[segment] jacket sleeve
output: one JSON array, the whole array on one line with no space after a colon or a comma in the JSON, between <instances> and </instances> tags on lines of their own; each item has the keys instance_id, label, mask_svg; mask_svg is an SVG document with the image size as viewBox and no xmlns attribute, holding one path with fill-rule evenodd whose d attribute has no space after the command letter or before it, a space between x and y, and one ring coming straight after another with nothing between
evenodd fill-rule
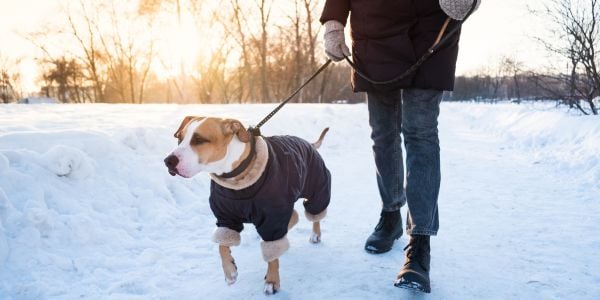
<instances>
[{"instance_id":1,"label":"jacket sleeve","mask_svg":"<svg viewBox=\"0 0 600 300\"><path fill-rule=\"evenodd\" d=\"M226 211L224 207L218 205L219 202L215 195L211 193L209 200L210 207L213 213L217 220L216 225L218 227L223 227L228 228L235 231L240 232L244 229L243 221L238 219L231 214Z\"/></svg>"},{"instance_id":2,"label":"jacket sleeve","mask_svg":"<svg viewBox=\"0 0 600 300\"><path fill-rule=\"evenodd\" d=\"M244 227L242 222L238 222L238 221L223 217L217 216L217 220L216 225L218 227L223 227L228 228L235 231L240 232L242 231Z\"/></svg>"},{"instance_id":3,"label":"jacket sleeve","mask_svg":"<svg viewBox=\"0 0 600 300\"><path fill-rule=\"evenodd\" d=\"M293 205L282 207L273 207L265 208L253 221L257 231L263 240L269 242L279 240L286 236L288 230L288 226L293 210Z\"/></svg>"},{"instance_id":4,"label":"jacket sleeve","mask_svg":"<svg viewBox=\"0 0 600 300\"><path fill-rule=\"evenodd\" d=\"M345 25L346 25L347 21L350 11L350 0L326 0L324 8L322 14L319 21L323 24L330 20L336 20Z\"/></svg>"}]
</instances>

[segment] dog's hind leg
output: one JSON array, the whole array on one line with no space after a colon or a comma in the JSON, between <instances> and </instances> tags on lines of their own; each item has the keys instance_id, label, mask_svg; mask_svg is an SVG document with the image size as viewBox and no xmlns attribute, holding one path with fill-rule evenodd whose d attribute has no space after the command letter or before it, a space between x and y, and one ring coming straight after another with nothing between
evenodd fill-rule
<instances>
[{"instance_id":1,"label":"dog's hind leg","mask_svg":"<svg viewBox=\"0 0 600 300\"><path fill-rule=\"evenodd\" d=\"M265 276L265 285L264 290L265 294L270 295L275 294L280 288L279 262L280 260L276 259L268 262L268 266L267 273Z\"/></svg>"},{"instance_id":2,"label":"dog's hind leg","mask_svg":"<svg viewBox=\"0 0 600 300\"><path fill-rule=\"evenodd\" d=\"M299 217L297 211L295 210L294 209L292 215L288 224L288 230L292 229L298 222L299 221Z\"/></svg>"},{"instance_id":3,"label":"dog's hind leg","mask_svg":"<svg viewBox=\"0 0 600 300\"><path fill-rule=\"evenodd\" d=\"M318 222L313 222L312 231L311 237L310 237L309 241L314 244L320 243L321 241L321 236L320 221L316 221Z\"/></svg>"},{"instance_id":4,"label":"dog's hind leg","mask_svg":"<svg viewBox=\"0 0 600 300\"><path fill-rule=\"evenodd\" d=\"M320 213L315 215L305 211L305 215L307 219L313 223L311 236L309 240L310 243L316 244L321 242L321 234L320 221L326 216L327 212L327 210L326 209L321 212Z\"/></svg>"},{"instance_id":5,"label":"dog's hind leg","mask_svg":"<svg viewBox=\"0 0 600 300\"><path fill-rule=\"evenodd\" d=\"M225 280L229 286L235 283L237 279L237 267L234 258L232 257L230 247L221 245L219 247L219 251L222 263L223 273L224 271Z\"/></svg>"}]
</instances>

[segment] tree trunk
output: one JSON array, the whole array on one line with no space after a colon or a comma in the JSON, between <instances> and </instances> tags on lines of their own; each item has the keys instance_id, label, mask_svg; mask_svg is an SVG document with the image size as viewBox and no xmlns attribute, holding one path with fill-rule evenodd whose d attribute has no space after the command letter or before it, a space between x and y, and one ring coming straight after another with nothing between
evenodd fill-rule
<instances>
[{"instance_id":1,"label":"tree trunk","mask_svg":"<svg viewBox=\"0 0 600 300\"><path fill-rule=\"evenodd\" d=\"M266 3L267 0L261 0L260 3L261 27L260 54L260 72L261 82L262 102L270 102L267 73L268 71L267 58L268 52L267 54L268 34L267 30L268 24L270 11L265 11L267 10Z\"/></svg>"}]
</instances>

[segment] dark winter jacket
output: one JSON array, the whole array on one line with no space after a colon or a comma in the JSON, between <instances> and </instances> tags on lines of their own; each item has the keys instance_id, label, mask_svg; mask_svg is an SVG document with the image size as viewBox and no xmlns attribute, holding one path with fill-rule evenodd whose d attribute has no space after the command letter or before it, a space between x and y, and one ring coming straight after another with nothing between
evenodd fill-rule
<instances>
[{"instance_id":1,"label":"dark winter jacket","mask_svg":"<svg viewBox=\"0 0 600 300\"><path fill-rule=\"evenodd\" d=\"M336 20L345 25L349 14L353 43L353 59L356 65L370 77L378 81L389 80L399 75L415 63L417 59L425 53L435 40L447 16L441 9L439 5L439 0L327 0L320 21L324 23L329 20ZM453 90L458 49L458 33L432 57L424 63L416 73L406 79L385 87L377 86L378 89L414 88L440 90ZM355 91L372 91L375 87L363 79L353 71L352 82ZM450 26L456 26L456 21L453 21Z\"/></svg>"},{"instance_id":2,"label":"dark winter jacket","mask_svg":"<svg viewBox=\"0 0 600 300\"><path fill-rule=\"evenodd\" d=\"M220 186L213 181L211 184L210 207L217 219L217 227L226 227L241 233L244 223L253 223L264 241L273 241L281 239L287 234L288 224L292 214L295 201L302 197L308 200L304 202L305 209L309 214L317 215L326 209L329 203L331 183L330 174L318 152L306 141L297 137L287 136L275 136L264 138L268 147L269 155L265 170L256 183L249 187L241 190L233 190Z\"/></svg>"}]
</instances>

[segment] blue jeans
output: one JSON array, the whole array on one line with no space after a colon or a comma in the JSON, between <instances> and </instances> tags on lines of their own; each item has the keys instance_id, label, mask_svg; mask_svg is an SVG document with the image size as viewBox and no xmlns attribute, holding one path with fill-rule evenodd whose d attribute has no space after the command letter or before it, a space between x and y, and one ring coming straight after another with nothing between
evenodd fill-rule
<instances>
[{"instance_id":1,"label":"blue jeans","mask_svg":"<svg viewBox=\"0 0 600 300\"><path fill-rule=\"evenodd\" d=\"M408 202L408 214L406 228L406 233L410 235L436 235L439 227L438 206L437 205L441 179L440 164L440 151L437 125L440 103L443 95L442 91L410 89L385 92L368 92L369 123L372 129L371 137L374 143L373 148L377 173L377 181L384 211L392 211L399 210L404 204ZM404 143L406 150L406 188L404 184L404 169L401 133L404 138Z\"/></svg>"}]
</instances>

